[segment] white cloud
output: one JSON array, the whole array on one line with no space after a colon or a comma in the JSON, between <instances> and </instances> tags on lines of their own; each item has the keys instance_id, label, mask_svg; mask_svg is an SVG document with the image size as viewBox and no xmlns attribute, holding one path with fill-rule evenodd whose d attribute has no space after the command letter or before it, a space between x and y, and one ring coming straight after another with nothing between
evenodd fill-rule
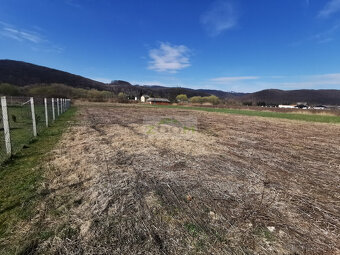
<instances>
[{"instance_id":1,"label":"white cloud","mask_svg":"<svg viewBox=\"0 0 340 255\"><path fill-rule=\"evenodd\" d=\"M179 70L183 69L190 66L189 55L190 55L190 51L186 46L182 45L172 45L168 43L161 42L159 48L149 50L149 55L150 59L148 69L157 71L158 72L166 72L175 73Z\"/></svg>"},{"instance_id":2,"label":"white cloud","mask_svg":"<svg viewBox=\"0 0 340 255\"><path fill-rule=\"evenodd\" d=\"M233 76L235 77L219 77L211 79L212 82L220 84L230 84L230 83L242 81L247 80L255 80L260 78L261 77L253 76L237 76L239 77Z\"/></svg>"},{"instance_id":3,"label":"white cloud","mask_svg":"<svg viewBox=\"0 0 340 255\"><path fill-rule=\"evenodd\" d=\"M320 18L327 18L331 16L333 14L340 11L340 0L330 0L319 13L318 16Z\"/></svg>"},{"instance_id":4,"label":"white cloud","mask_svg":"<svg viewBox=\"0 0 340 255\"><path fill-rule=\"evenodd\" d=\"M34 43L40 43L44 41L42 38L42 36L38 33L34 31L25 30L19 29L15 27L12 25L2 22L0 22L0 35L4 37L5 37L19 41L26 41Z\"/></svg>"},{"instance_id":5,"label":"white cloud","mask_svg":"<svg viewBox=\"0 0 340 255\"><path fill-rule=\"evenodd\" d=\"M204 13L201 17L201 22L207 32L210 36L216 36L223 32L223 31L231 29L237 25L238 17L239 16L235 6L230 0L218 0L213 2L208 11Z\"/></svg>"}]
</instances>

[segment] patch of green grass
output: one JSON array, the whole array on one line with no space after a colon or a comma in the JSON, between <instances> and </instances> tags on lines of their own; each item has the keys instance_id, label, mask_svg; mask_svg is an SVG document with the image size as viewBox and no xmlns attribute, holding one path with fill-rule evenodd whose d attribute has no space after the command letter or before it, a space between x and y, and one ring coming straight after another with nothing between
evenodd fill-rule
<instances>
[{"instance_id":1,"label":"patch of green grass","mask_svg":"<svg viewBox=\"0 0 340 255\"><path fill-rule=\"evenodd\" d=\"M44 194L38 194L38 188L43 178L43 174L44 170L41 165L46 153L53 149L63 133L67 128L76 111L76 107L71 107L68 111L64 113L48 128L42 130L36 139L30 141L25 148L20 151L0 166L0 254L10 254L14 253L15 245L11 244L9 240L16 239L15 232L19 222L31 219L34 215L36 203L41 199ZM48 234L42 232L43 237Z\"/></svg>"},{"instance_id":2,"label":"patch of green grass","mask_svg":"<svg viewBox=\"0 0 340 255\"><path fill-rule=\"evenodd\" d=\"M146 107L172 108L179 109L197 110L201 111L233 114L251 116L268 117L273 118L277 118L295 120L306 121L311 122L334 123L340 123L340 116L325 115L309 114L286 113L278 112L260 111L250 110L238 109L220 108L200 107L196 107L169 105L147 105Z\"/></svg>"},{"instance_id":3,"label":"patch of green grass","mask_svg":"<svg viewBox=\"0 0 340 255\"><path fill-rule=\"evenodd\" d=\"M21 150L28 143L32 142L33 136L32 117L30 105L26 104L21 106L17 105L8 106L8 115L9 121L12 151L14 154ZM35 105L35 113L37 129L38 133L41 133L46 126L45 113L45 109L43 105ZM7 157L5 151L4 146L2 146L0 150L0 163L4 161ZM4 145L4 130L0 129L0 140L1 145ZM49 123L52 123L52 112L49 112L48 117Z\"/></svg>"},{"instance_id":4,"label":"patch of green grass","mask_svg":"<svg viewBox=\"0 0 340 255\"><path fill-rule=\"evenodd\" d=\"M272 233L265 227L257 227L256 229L255 227L254 234L256 235L263 238L268 241L273 241L275 239L273 233Z\"/></svg>"},{"instance_id":5,"label":"patch of green grass","mask_svg":"<svg viewBox=\"0 0 340 255\"><path fill-rule=\"evenodd\" d=\"M186 223L184 226L189 233L190 235L194 236L194 237L198 235L201 231L200 227L194 224L190 223Z\"/></svg>"}]
</instances>

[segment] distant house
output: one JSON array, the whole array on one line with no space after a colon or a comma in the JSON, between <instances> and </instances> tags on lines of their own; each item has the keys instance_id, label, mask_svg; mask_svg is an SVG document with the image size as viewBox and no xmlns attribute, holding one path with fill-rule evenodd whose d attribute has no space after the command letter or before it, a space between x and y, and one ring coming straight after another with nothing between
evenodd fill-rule
<instances>
[{"instance_id":1,"label":"distant house","mask_svg":"<svg viewBox=\"0 0 340 255\"><path fill-rule=\"evenodd\" d=\"M317 105L313 107L313 109L320 110L328 109L327 108L327 106L323 105Z\"/></svg>"},{"instance_id":2,"label":"distant house","mask_svg":"<svg viewBox=\"0 0 340 255\"><path fill-rule=\"evenodd\" d=\"M169 103L171 102L167 99L163 98L151 98L147 99L147 102L150 104L165 105L171 104Z\"/></svg>"},{"instance_id":3,"label":"distant house","mask_svg":"<svg viewBox=\"0 0 340 255\"><path fill-rule=\"evenodd\" d=\"M148 98L151 98L147 95L142 95L141 98L141 102L145 103L146 102Z\"/></svg>"},{"instance_id":4,"label":"distant house","mask_svg":"<svg viewBox=\"0 0 340 255\"><path fill-rule=\"evenodd\" d=\"M296 105L280 105L277 107L282 108L292 109L296 108Z\"/></svg>"}]
</instances>

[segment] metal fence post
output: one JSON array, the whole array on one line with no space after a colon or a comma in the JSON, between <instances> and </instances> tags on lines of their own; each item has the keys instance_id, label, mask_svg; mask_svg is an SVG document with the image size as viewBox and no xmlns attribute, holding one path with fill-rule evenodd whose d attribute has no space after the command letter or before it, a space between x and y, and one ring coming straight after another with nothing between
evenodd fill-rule
<instances>
[{"instance_id":1,"label":"metal fence post","mask_svg":"<svg viewBox=\"0 0 340 255\"><path fill-rule=\"evenodd\" d=\"M60 115L59 104L59 98L57 98L57 115L59 116Z\"/></svg>"},{"instance_id":2,"label":"metal fence post","mask_svg":"<svg viewBox=\"0 0 340 255\"><path fill-rule=\"evenodd\" d=\"M51 99L52 103L52 113L53 121L55 121L55 111L54 102L54 98Z\"/></svg>"},{"instance_id":3,"label":"metal fence post","mask_svg":"<svg viewBox=\"0 0 340 255\"><path fill-rule=\"evenodd\" d=\"M47 102L47 98L44 98L45 112L45 117L46 127L48 127L48 113Z\"/></svg>"},{"instance_id":4,"label":"metal fence post","mask_svg":"<svg viewBox=\"0 0 340 255\"><path fill-rule=\"evenodd\" d=\"M60 107L61 105L61 111L60 111L62 115L63 111L63 99L61 97L60 101L61 99Z\"/></svg>"},{"instance_id":5,"label":"metal fence post","mask_svg":"<svg viewBox=\"0 0 340 255\"><path fill-rule=\"evenodd\" d=\"M35 113L34 104L34 100L32 96L30 99L31 108L32 118L33 132L33 134L36 138L37 134L36 123Z\"/></svg>"},{"instance_id":6,"label":"metal fence post","mask_svg":"<svg viewBox=\"0 0 340 255\"><path fill-rule=\"evenodd\" d=\"M2 96L4 97L1 97L1 101L2 113L3 124L5 139L5 143L6 151L8 155L11 155L11 146L10 131L8 117L7 106L6 97Z\"/></svg>"}]
</instances>

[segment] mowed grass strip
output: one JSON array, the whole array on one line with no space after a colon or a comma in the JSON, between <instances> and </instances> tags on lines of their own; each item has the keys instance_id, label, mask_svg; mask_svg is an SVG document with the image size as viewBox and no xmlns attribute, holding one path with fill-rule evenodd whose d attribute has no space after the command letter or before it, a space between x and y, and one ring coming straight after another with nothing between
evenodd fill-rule
<instances>
[{"instance_id":1,"label":"mowed grass strip","mask_svg":"<svg viewBox=\"0 0 340 255\"><path fill-rule=\"evenodd\" d=\"M50 127L45 129L23 149L6 162L0 166L0 253L3 254L11 244L7 242L9 237L15 235L15 230L17 225L20 221L32 219L33 214L36 203L42 195L37 192L40 183L43 179L43 171L41 164L47 152L52 150L60 138L62 134L67 128L76 111L76 107L71 107L68 111L62 114Z\"/></svg>"},{"instance_id":2,"label":"mowed grass strip","mask_svg":"<svg viewBox=\"0 0 340 255\"><path fill-rule=\"evenodd\" d=\"M250 116L257 116L262 117L277 118L295 120L312 122L331 123L340 123L340 116L325 115L311 114L287 113L278 112L262 111L251 110L237 109L221 108L199 107L188 106L168 105L148 105L147 107L173 108L181 109L194 110L212 112L243 115Z\"/></svg>"}]
</instances>

